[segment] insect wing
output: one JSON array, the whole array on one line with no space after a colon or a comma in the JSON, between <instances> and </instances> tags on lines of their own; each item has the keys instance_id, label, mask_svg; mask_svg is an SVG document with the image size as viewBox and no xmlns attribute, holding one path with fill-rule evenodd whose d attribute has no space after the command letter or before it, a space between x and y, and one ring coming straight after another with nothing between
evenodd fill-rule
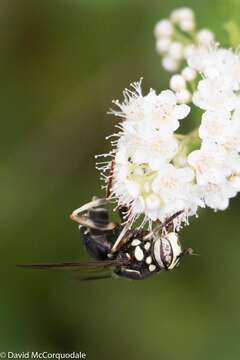
<instances>
[{"instance_id":1,"label":"insect wing","mask_svg":"<svg viewBox=\"0 0 240 360\"><path fill-rule=\"evenodd\" d=\"M57 270L80 271L84 272L85 271L99 271L107 269L113 267L123 266L128 264L127 260L114 259L114 260L93 261L85 262L72 262L50 263L41 263L27 264L23 264L17 265L18 267L32 269L37 269L46 270L50 269Z\"/></svg>"}]
</instances>

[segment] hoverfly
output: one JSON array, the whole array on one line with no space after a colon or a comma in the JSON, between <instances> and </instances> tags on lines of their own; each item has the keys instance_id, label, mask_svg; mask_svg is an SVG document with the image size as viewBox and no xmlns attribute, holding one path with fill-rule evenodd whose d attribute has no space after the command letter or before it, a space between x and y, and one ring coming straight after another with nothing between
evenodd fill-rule
<instances>
[{"instance_id":1,"label":"hoverfly","mask_svg":"<svg viewBox=\"0 0 240 360\"><path fill-rule=\"evenodd\" d=\"M109 220L109 213L105 206L110 201L106 198L102 198L92 200L92 201L75 210L70 216L72 220L78 223L83 242L89 254L89 255L96 260L85 263L55 263L20 265L21 267L45 269L63 269L85 271L96 271L96 273L81 279L85 280L109 278L113 276L137 280L144 279L159 272L173 270L179 263L183 256L193 254L192 248L183 249L179 241L177 232L169 231L173 224L173 220L181 214L181 210L168 219L162 224L156 226L153 230L137 229L131 229L127 223L117 224ZM100 271L108 271L107 275ZM122 212L120 208L120 215L122 218Z\"/></svg>"}]
</instances>

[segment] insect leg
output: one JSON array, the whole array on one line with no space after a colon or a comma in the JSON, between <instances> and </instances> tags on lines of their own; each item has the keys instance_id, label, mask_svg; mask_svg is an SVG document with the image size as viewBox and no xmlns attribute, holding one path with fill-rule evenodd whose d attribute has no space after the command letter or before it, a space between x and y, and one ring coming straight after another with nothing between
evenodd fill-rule
<instances>
[{"instance_id":1,"label":"insect leg","mask_svg":"<svg viewBox=\"0 0 240 360\"><path fill-rule=\"evenodd\" d=\"M156 233L163 229L166 229L168 231L170 227L173 223L173 220L183 213L185 211L183 210L177 212L167 219L162 223L159 225L158 225L151 231L145 236L144 236L143 240L145 240L145 241L150 239L153 238Z\"/></svg>"},{"instance_id":2,"label":"insect leg","mask_svg":"<svg viewBox=\"0 0 240 360\"><path fill-rule=\"evenodd\" d=\"M126 221L126 215L128 212L128 208L124 206L119 206L118 209L118 211L121 221L124 222Z\"/></svg>"},{"instance_id":3,"label":"insect leg","mask_svg":"<svg viewBox=\"0 0 240 360\"><path fill-rule=\"evenodd\" d=\"M109 167L107 177L108 179L106 191L106 198L110 198L112 193L112 185L114 170L115 165L115 161L113 159L111 162L110 169Z\"/></svg>"},{"instance_id":4,"label":"insect leg","mask_svg":"<svg viewBox=\"0 0 240 360\"><path fill-rule=\"evenodd\" d=\"M183 210L181 210L177 212L167 219L165 221L162 225L162 228L166 228L167 232L169 229L173 224L174 219L175 219L185 211Z\"/></svg>"},{"instance_id":5,"label":"insect leg","mask_svg":"<svg viewBox=\"0 0 240 360\"><path fill-rule=\"evenodd\" d=\"M111 250L112 255L113 254L120 250L123 245L124 244L131 238L132 234L132 232L129 228L129 224L127 223L122 230L119 235Z\"/></svg>"}]
</instances>

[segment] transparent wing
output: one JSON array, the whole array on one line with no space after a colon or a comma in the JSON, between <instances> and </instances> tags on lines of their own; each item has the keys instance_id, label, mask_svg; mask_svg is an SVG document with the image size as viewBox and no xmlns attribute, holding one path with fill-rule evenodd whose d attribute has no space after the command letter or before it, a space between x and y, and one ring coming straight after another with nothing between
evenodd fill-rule
<instances>
[{"instance_id":1,"label":"transparent wing","mask_svg":"<svg viewBox=\"0 0 240 360\"><path fill-rule=\"evenodd\" d=\"M129 263L129 260L125 259L115 259L111 260L96 261L82 262L72 262L50 263L44 263L22 264L18 264L17 266L22 268L35 269L47 270L49 269L58 270L79 271L99 271L107 269L112 267L125 266Z\"/></svg>"}]
</instances>

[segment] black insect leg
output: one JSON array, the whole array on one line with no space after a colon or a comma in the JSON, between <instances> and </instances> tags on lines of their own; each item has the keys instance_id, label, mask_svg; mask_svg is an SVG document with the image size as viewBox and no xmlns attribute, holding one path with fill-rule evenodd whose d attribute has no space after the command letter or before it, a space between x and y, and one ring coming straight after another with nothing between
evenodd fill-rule
<instances>
[{"instance_id":1,"label":"black insect leg","mask_svg":"<svg viewBox=\"0 0 240 360\"><path fill-rule=\"evenodd\" d=\"M167 219L166 220L162 225L162 228L167 230L167 232L170 232L173 228L173 221L185 211L183 210L181 210L177 212Z\"/></svg>"},{"instance_id":2,"label":"black insect leg","mask_svg":"<svg viewBox=\"0 0 240 360\"><path fill-rule=\"evenodd\" d=\"M128 213L129 209L127 207L123 206L119 206L118 208L118 212L122 223L125 222L126 222L126 214Z\"/></svg>"},{"instance_id":3,"label":"black insect leg","mask_svg":"<svg viewBox=\"0 0 240 360\"><path fill-rule=\"evenodd\" d=\"M125 267L121 267L114 269L114 275L115 273L118 277L122 277L134 280L142 280L154 274L150 272L146 266L139 264L135 264L137 263Z\"/></svg>"}]
</instances>

